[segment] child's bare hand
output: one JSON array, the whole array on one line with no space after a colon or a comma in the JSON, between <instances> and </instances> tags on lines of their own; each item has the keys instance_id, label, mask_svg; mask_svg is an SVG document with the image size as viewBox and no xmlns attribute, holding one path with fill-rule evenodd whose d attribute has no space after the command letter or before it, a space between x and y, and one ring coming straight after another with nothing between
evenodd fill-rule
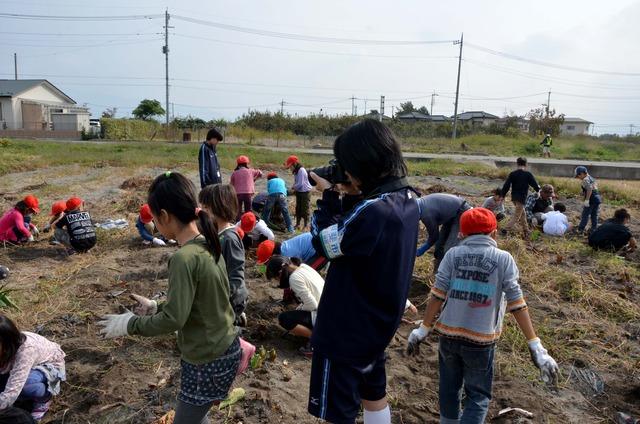
<instances>
[{"instance_id":1,"label":"child's bare hand","mask_svg":"<svg viewBox=\"0 0 640 424\"><path fill-rule=\"evenodd\" d=\"M136 294L132 294L129 296L139 304L133 307L133 312L137 315L142 316L155 314L157 311L157 302Z\"/></svg>"}]
</instances>

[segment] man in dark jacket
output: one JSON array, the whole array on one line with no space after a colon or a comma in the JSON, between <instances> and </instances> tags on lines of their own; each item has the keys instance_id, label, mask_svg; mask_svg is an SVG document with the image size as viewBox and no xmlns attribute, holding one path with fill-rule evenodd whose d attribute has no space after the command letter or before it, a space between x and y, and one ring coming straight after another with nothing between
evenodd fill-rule
<instances>
[{"instance_id":1,"label":"man in dark jacket","mask_svg":"<svg viewBox=\"0 0 640 424\"><path fill-rule=\"evenodd\" d=\"M527 159L520 156L517 160L517 169L511 172L506 180L502 190L503 198L511 189L511 195L515 210L511 219L503 231L511 231L516 224L520 224L526 237L530 232L525 213L524 206L528 193L529 186L533 188L536 193L541 190L533 174L527 170Z\"/></svg>"},{"instance_id":2,"label":"man in dark jacket","mask_svg":"<svg viewBox=\"0 0 640 424\"><path fill-rule=\"evenodd\" d=\"M199 171L201 186L202 189L208 185L222 183L221 173L216 151L216 147L219 142L223 140L222 134L214 128L208 131L206 141L202 143L199 152Z\"/></svg>"}]
</instances>

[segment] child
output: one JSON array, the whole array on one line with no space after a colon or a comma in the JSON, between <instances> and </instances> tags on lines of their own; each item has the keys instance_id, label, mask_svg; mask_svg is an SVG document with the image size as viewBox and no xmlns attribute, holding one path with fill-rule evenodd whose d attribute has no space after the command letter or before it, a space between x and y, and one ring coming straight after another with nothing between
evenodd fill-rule
<instances>
[{"instance_id":1,"label":"child","mask_svg":"<svg viewBox=\"0 0 640 424\"><path fill-rule=\"evenodd\" d=\"M439 351L440 377L439 395L441 423L484 423L491 397L495 346L501 332L502 322L505 311L511 312L527 340L533 362L541 371L542 379L546 382L556 381L558 366L536 336L518 280L519 272L513 257L507 252L498 248L495 240L497 224L494 214L485 208L474 208L464 213L460 220L460 232L464 239L443 257L421 326L409 335L407 354L412 355L419 353L419 345L433 331L440 335ZM461 389L465 393L464 410L460 415Z\"/></svg>"},{"instance_id":2,"label":"child","mask_svg":"<svg viewBox=\"0 0 640 424\"><path fill-rule=\"evenodd\" d=\"M143 240L143 245L148 245L152 244L155 246L166 246L166 242L160 237L155 237L156 228L153 222L153 217L151 213L150 208L148 204L144 204L141 208L138 217L136 221L136 227L138 231L140 236Z\"/></svg>"},{"instance_id":3,"label":"child","mask_svg":"<svg viewBox=\"0 0 640 424\"><path fill-rule=\"evenodd\" d=\"M566 206L562 203L556 203L554 206L554 211L552 212L545 213L543 217L543 233L556 236L562 236L571 229L571 225L568 221L566 214L565 216Z\"/></svg>"},{"instance_id":4,"label":"child","mask_svg":"<svg viewBox=\"0 0 640 424\"><path fill-rule=\"evenodd\" d=\"M133 296L140 304L132 312L116 315L107 315L98 324L104 328L100 332L108 338L130 335L155 336L177 332L177 341L181 354L181 382L174 424L188 424L206 422L206 415L211 406L226 398L230 387L235 378L242 355L239 339L233 324L234 314L229 301L229 285L221 256L221 247L216 226L207 212L198 208L195 188L191 181L181 174L167 171L155 179L149 190L148 203L159 231L168 239L175 239L181 247L169 260L169 285L166 303L161 304L138 295Z\"/></svg>"},{"instance_id":5,"label":"child","mask_svg":"<svg viewBox=\"0 0 640 424\"><path fill-rule=\"evenodd\" d=\"M52 226L54 226L64 217L66 209L66 201L58 201L53 204L50 215L51 217L49 221L45 226L43 230L46 233L50 231ZM66 231L62 229L55 227L53 236L51 239L50 243L55 245L59 244L68 245L69 243L69 237Z\"/></svg>"},{"instance_id":6,"label":"child","mask_svg":"<svg viewBox=\"0 0 640 424\"><path fill-rule=\"evenodd\" d=\"M267 177L267 184L268 198L261 216L262 220L268 223L273 208L275 204L278 204L281 210L287 231L292 232L294 231L289 213L287 202L287 191L285 183L283 179L279 178L275 172L270 172Z\"/></svg>"},{"instance_id":7,"label":"child","mask_svg":"<svg viewBox=\"0 0 640 424\"><path fill-rule=\"evenodd\" d=\"M350 183L338 186L345 194L342 198L332 182L310 173L322 195L311 221L314 249L331 261L320 300L311 340L313 349L308 410L312 415L331 422L355 422L362 403L365 423L391 423L391 415L386 395L385 349L394 336L403 315L415 260L419 213L416 198L406 179L407 170L399 144L388 127L378 121L366 119L348 128L334 142L335 166L343 169Z\"/></svg>"},{"instance_id":8,"label":"child","mask_svg":"<svg viewBox=\"0 0 640 424\"><path fill-rule=\"evenodd\" d=\"M296 221L296 228L300 228L300 222L303 221L302 229L306 229L309 217L310 201L310 192L312 187L309 181L307 172L295 155L291 155L285 162L285 167L291 169L294 176L294 183L291 189L295 192L296 202L296 207L295 211Z\"/></svg>"},{"instance_id":9,"label":"child","mask_svg":"<svg viewBox=\"0 0 640 424\"><path fill-rule=\"evenodd\" d=\"M274 240L275 236L264 220L260 219L252 212L246 212L241 217L240 221L236 224L245 234L242 240L245 249L250 249L265 240Z\"/></svg>"},{"instance_id":10,"label":"child","mask_svg":"<svg viewBox=\"0 0 640 424\"><path fill-rule=\"evenodd\" d=\"M95 230L89 212L83 210L83 206L84 202L79 197L73 197L67 200L66 205L67 210L65 214L56 224L56 228L62 229L66 228L70 243L66 246L71 249L70 253L79 252L83 253L88 251L95 246L97 240Z\"/></svg>"},{"instance_id":11,"label":"child","mask_svg":"<svg viewBox=\"0 0 640 424\"><path fill-rule=\"evenodd\" d=\"M582 166L577 166L574 173L575 178L582 180L581 187L583 195L583 208L580 222L578 226L578 232L583 234L590 218L591 222L590 233L594 231L597 227L598 223L599 210L602 200L598 190L597 182L593 177L589 175L586 167Z\"/></svg>"},{"instance_id":12,"label":"child","mask_svg":"<svg viewBox=\"0 0 640 424\"><path fill-rule=\"evenodd\" d=\"M38 199L32 195L28 195L23 200L18 202L13 208L4 214L0 220L0 241L15 243L34 242L34 236L39 234L37 227L31 223L31 218L32 214L37 214L40 212Z\"/></svg>"},{"instance_id":13,"label":"child","mask_svg":"<svg viewBox=\"0 0 640 424\"><path fill-rule=\"evenodd\" d=\"M526 218L524 207L530 185L536 193L541 190L533 174L527 170L527 159L520 156L517 160L517 169L510 173L502 189L502 195L504 198L511 189L511 194L515 209L514 214L506 226L502 231L506 233L513 230L514 226L521 225L525 237L529 236L530 230Z\"/></svg>"},{"instance_id":14,"label":"child","mask_svg":"<svg viewBox=\"0 0 640 424\"><path fill-rule=\"evenodd\" d=\"M482 206L483 207L492 211L496 217L497 221L501 221L506 217L505 212L504 201L504 197L502 194L502 188L496 188L493 192L492 196L485 199Z\"/></svg>"},{"instance_id":15,"label":"child","mask_svg":"<svg viewBox=\"0 0 640 424\"><path fill-rule=\"evenodd\" d=\"M2 350L0 357L0 410L10 407L18 400L28 400L33 402L32 417L37 420L41 420L48 410L51 403L52 396L59 394L61 382L66 380L65 373L65 355L58 344L54 343L39 335L29 332L20 332L13 322L4 315L0 313L0 343Z\"/></svg>"},{"instance_id":16,"label":"child","mask_svg":"<svg viewBox=\"0 0 640 424\"><path fill-rule=\"evenodd\" d=\"M245 311L248 299L248 293L245 283L245 252L241 237L234 223L237 215L238 205L235 201L237 196L232 185L216 184L203 188L199 195L199 202L206 211L211 214L218 229L222 255L225 261L229 283L230 301L235 314L235 325L245 327L247 323Z\"/></svg>"},{"instance_id":17,"label":"child","mask_svg":"<svg viewBox=\"0 0 640 424\"><path fill-rule=\"evenodd\" d=\"M324 280L318 273L306 264L302 264L299 258L289 258L275 254L268 262L266 268L266 276L269 280L279 278L279 289L291 289L299 303L295 310L282 312L278 317L279 325L293 335L310 339L316 318L318 305L324 286ZM307 356L312 353L308 344L299 351Z\"/></svg>"},{"instance_id":18,"label":"child","mask_svg":"<svg viewBox=\"0 0 640 424\"><path fill-rule=\"evenodd\" d=\"M265 240L258 245L257 252L257 263L260 264L266 263L272 255L280 255L288 257L293 257L300 258L304 263L316 256L316 252L313 246L311 233L303 233L282 242L275 242L271 240Z\"/></svg>"},{"instance_id":19,"label":"child","mask_svg":"<svg viewBox=\"0 0 640 424\"><path fill-rule=\"evenodd\" d=\"M555 196L554 187L549 184L544 184L541 188L539 192L528 195L525 204L524 208L527 221L533 228L538 228L542 227L545 219L544 214L553 211L553 200Z\"/></svg>"},{"instance_id":20,"label":"child","mask_svg":"<svg viewBox=\"0 0 640 424\"><path fill-rule=\"evenodd\" d=\"M252 198L255 192L255 180L262 177L262 171L249 168L250 161L248 157L243 155L237 157L237 166L231 176L230 183L237 193L238 215L235 220L239 220L244 208L244 212L248 212L252 210Z\"/></svg>"},{"instance_id":21,"label":"child","mask_svg":"<svg viewBox=\"0 0 640 424\"><path fill-rule=\"evenodd\" d=\"M637 246L636 241L628 227L631 217L627 210L623 208L615 211L614 217L606 221L594 231L590 235L588 240L591 247L595 249L614 251L618 251L625 247L629 252L635 250Z\"/></svg>"}]
</instances>

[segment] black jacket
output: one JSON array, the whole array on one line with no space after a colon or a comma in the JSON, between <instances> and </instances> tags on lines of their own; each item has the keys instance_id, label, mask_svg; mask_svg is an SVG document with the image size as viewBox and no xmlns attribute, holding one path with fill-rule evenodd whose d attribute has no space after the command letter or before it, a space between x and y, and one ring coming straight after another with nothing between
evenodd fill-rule
<instances>
[{"instance_id":1,"label":"black jacket","mask_svg":"<svg viewBox=\"0 0 640 424\"><path fill-rule=\"evenodd\" d=\"M201 186L202 189L208 185L222 183L222 179L215 146L209 146L205 141L201 146L199 152L199 171Z\"/></svg>"}]
</instances>

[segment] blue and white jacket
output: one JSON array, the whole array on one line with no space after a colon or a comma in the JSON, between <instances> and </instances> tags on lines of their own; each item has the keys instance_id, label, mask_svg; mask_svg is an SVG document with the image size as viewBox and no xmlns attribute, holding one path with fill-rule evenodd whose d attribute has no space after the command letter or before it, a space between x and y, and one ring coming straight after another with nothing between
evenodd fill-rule
<instances>
[{"instance_id":1,"label":"blue and white jacket","mask_svg":"<svg viewBox=\"0 0 640 424\"><path fill-rule=\"evenodd\" d=\"M199 171L201 186L203 188L209 185L222 183L222 179L215 146L211 146L204 142L201 146L199 152Z\"/></svg>"},{"instance_id":2,"label":"blue and white jacket","mask_svg":"<svg viewBox=\"0 0 640 424\"><path fill-rule=\"evenodd\" d=\"M341 199L336 191L325 190L312 219L313 244L316 251L331 261L320 303L311 341L315 352L329 359L352 364L365 366L375 360L386 348L397 329L404 311L412 276L416 252L419 214L415 193L405 186L395 191L382 193L364 200L349 195Z\"/></svg>"}]
</instances>

